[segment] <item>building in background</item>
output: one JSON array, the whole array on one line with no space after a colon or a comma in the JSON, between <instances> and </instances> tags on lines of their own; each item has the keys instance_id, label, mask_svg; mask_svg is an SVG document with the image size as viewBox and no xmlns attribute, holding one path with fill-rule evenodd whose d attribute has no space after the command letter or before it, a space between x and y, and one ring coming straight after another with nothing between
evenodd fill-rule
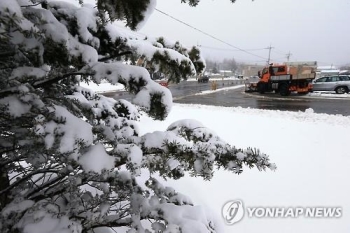
<instances>
[{"instance_id":1,"label":"building in background","mask_svg":"<svg viewBox=\"0 0 350 233\"><path fill-rule=\"evenodd\" d=\"M256 65L242 64L241 67L241 72L244 77L256 76L258 75L258 71L260 71L265 67L262 65Z\"/></svg>"}]
</instances>

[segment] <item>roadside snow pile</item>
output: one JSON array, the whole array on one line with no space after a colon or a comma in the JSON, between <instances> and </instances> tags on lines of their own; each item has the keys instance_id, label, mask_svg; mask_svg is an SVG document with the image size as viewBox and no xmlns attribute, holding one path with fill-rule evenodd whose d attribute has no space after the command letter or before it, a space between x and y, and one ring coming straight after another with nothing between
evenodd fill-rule
<instances>
[{"instance_id":1,"label":"roadside snow pile","mask_svg":"<svg viewBox=\"0 0 350 233\"><path fill-rule=\"evenodd\" d=\"M313 97L319 97L336 98L350 98L350 94L349 93L347 94L336 94L335 92L331 92L321 91L323 92L319 91L321 92L313 92L308 94L308 96Z\"/></svg>"},{"instance_id":2,"label":"roadside snow pile","mask_svg":"<svg viewBox=\"0 0 350 233\"><path fill-rule=\"evenodd\" d=\"M238 89L244 87L244 85L236 85L238 86L234 86L222 88L214 90L212 90L202 91L201 93L197 93L194 95L205 95L217 92L230 90L234 89Z\"/></svg>"},{"instance_id":3,"label":"roadside snow pile","mask_svg":"<svg viewBox=\"0 0 350 233\"><path fill-rule=\"evenodd\" d=\"M210 79L209 77L209 81L221 81L236 80L244 80L233 76L228 77L224 77L224 78L221 76L217 75L217 77L213 76L215 75L209 75ZM193 78L188 78L187 81L193 81L197 82L198 80L197 78L191 77Z\"/></svg>"}]
</instances>

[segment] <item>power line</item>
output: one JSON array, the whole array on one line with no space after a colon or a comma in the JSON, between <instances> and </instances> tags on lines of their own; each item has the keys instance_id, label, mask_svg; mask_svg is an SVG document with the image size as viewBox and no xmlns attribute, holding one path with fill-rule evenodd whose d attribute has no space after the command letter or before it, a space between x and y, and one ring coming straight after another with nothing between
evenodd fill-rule
<instances>
[{"instance_id":1,"label":"power line","mask_svg":"<svg viewBox=\"0 0 350 233\"><path fill-rule=\"evenodd\" d=\"M277 58L271 58L272 61L281 61L286 58L284 57L279 57Z\"/></svg>"},{"instance_id":2,"label":"power line","mask_svg":"<svg viewBox=\"0 0 350 233\"><path fill-rule=\"evenodd\" d=\"M155 10L175 20L203 34L229 46L234 48L238 50L259 58L266 59L266 58L255 54L248 51L240 48L224 41L214 36L199 29L190 25L189 24L174 17L156 8Z\"/></svg>"},{"instance_id":3,"label":"power line","mask_svg":"<svg viewBox=\"0 0 350 233\"><path fill-rule=\"evenodd\" d=\"M281 54L287 54L287 52L283 52L283 51L275 48L276 51L274 52Z\"/></svg>"},{"instance_id":4,"label":"power line","mask_svg":"<svg viewBox=\"0 0 350 233\"><path fill-rule=\"evenodd\" d=\"M231 49L219 48L208 46L203 45L199 45L199 47L211 49L216 50L231 51L235 51L233 52L239 51L243 51L241 50L235 49ZM266 50L266 48L261 48L257 49L243 49L246 51L255 51Z\"/></svg>"}]
</instances>

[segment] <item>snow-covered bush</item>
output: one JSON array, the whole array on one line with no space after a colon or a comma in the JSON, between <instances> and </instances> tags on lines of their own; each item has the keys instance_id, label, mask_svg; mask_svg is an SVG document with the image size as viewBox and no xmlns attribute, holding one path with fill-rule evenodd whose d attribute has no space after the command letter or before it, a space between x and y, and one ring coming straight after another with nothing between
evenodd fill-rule
<instances>
[{"instance_id":1,"label":"snow-covered bush","mask_svg":"<svg viewBox=\"0 0 350 233\"><path fill-rule=\"evenodd\" d=\"M12 232L38 233L43 232L104 232L108 228L124 227L131 232L146 232L146 225L152 232L215 232L215 226L212 221L192 204L190 200L169 187L164 187L153 175L169 178L180 179L186 172L207 179L211 179L215 166L240 174L244 165L261 169L274 168L267 156L252 149L241 150L229 145L198 122L185 120L171 124L166 132L155 132L140 136L137 123L141 113L145 113L156 119L164 119L171 109L172 99L170 91L151 80L149 71L158 71L164 73L174 82L203 71L204 66L197 48L187 50L178 43L169 43L163 38L154 39L138 38L130 31L141 25L155 6L154 0L125 0L121 1L97 0L96 6L86 5L77 6L64 1L18 0L7 0L0 3L0 217L0 229L1 233ZM80 86L79 82L100 82L106 80L113 84L122 83L134 96L133 103L104 97ZM142 169L152 174L145 183L138 182ZM114 24L115 20L124 22L130 29ZM189 1L192 6L199 1ZM144 220L152 223L144 225Z\"/></svg>"}]
</instances>

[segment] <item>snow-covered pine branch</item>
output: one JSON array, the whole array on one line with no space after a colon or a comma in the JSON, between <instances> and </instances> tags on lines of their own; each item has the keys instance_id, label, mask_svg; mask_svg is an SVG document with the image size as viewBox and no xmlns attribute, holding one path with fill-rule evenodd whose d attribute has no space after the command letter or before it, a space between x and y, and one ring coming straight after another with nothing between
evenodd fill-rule
<instances>
[{"instance_id":1,"label":"snow-covered pine branch","mask_svg":"<svg viewBox=\"0 0 350 233\"><path fill-rule=\"evenodd\" d=\"M183 177L185 170L194 176L200 176L208 180L212 178L216 166L233 172L239 175L243 170L243 164L252 167L256 166L260 170L265 170L266 168L275 169L275 165L270 163L268 158L269 157L255 149L250 148L244 149L238 149L228 144L222 140L211 130L202 125L201 123L194 120L182 120L171 124L166 132L157 131L143 135L141 142L144 153L144 166L152 172L157 172L165 178L170 177L176 179ZM165 140L158 140L160 138Z\"/></svg>"},{"instance_id":2,"label":"snow-covered pine branch","mask_svg":"<svg viewBox=\"0 0 350 233\"><path fill-rule=\"evenodd\" d=\"M155 0L139 1L135 6L134 1L124 0L116 2L109 0L97 1L97 6L86 5L78 6L62 1L14 0L1 2L0 7L0 216L0 231L4 233L11 232L35 233L39 232L95 232L111 228L126 227L130 232L216 232L214 221L199 206L194 206L189 198L162 184L153 174L157 173L164 177L181 178L185 172L208 179L212 177L216 166L238 173L242 172L243 166L274 169L267 156L251 149L241 150L229 145L198 122L186 120L174 123L166 131L140 135L138 121L142 111L156 119L164 119L171 109L172 99L170 91L151 80L149 72L159 71L167 75L171 81L177 82L203 70L205 65L198 48L185 49L177 42L173 43L161 38L141 38L113 20L123 20L131 30L141 25L155 6ZM105 80L113 84L121 83L135 96L132 102L108 98L80 86L80 82L93 82L98 84ZM144 168L150 173L149 179L143 182L139 179ZM193 6L199 1L188 1Z\"/></svg>"}]
</instances>

